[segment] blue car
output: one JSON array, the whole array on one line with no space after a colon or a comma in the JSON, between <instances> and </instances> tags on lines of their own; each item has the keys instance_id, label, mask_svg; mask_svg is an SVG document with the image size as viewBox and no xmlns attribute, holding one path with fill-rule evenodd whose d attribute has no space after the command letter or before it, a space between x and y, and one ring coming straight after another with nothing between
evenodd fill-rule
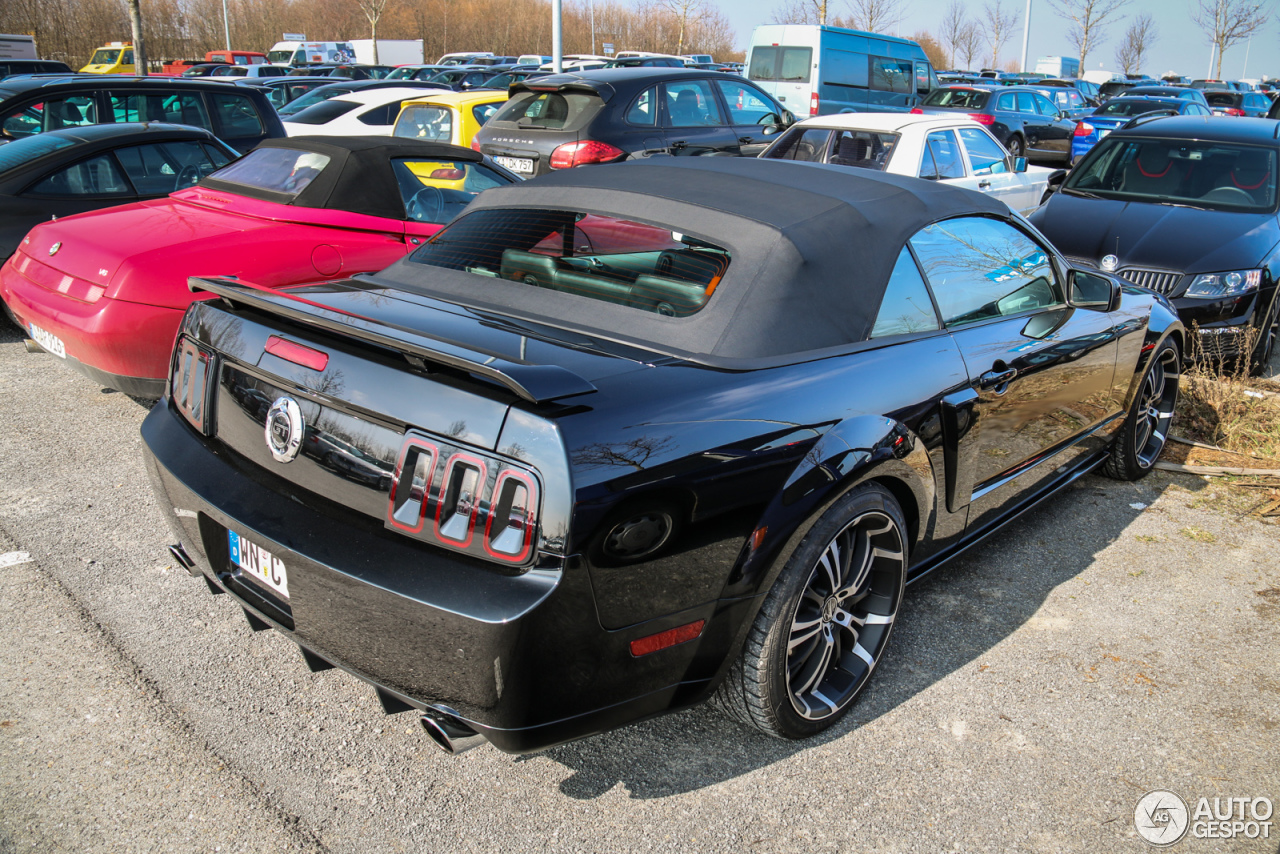
<instances>
[{"instance_id":1,"label":"blue car","mask_svg":"<svg viewBox=\"0 0 1280 854\"><path fill-rule=\"evenodd\" d=\"M1107 101L1090 115L1078 120L1071 145L1071 164L1075 164L1098 142L1110 132L1143 114L1158 112L1168 115L1196 115L1209 116L1213 113L1206 107L1196 102L1174 97L1156 98L1121 96Z\"/></svg>"}]
</instances>

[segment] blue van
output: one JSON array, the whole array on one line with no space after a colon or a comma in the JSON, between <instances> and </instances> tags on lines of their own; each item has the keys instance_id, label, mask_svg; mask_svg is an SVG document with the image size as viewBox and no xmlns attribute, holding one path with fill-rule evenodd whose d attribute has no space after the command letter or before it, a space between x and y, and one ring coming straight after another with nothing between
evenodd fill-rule
<instances>
[{"instance_id":1,"label":"blue van","mask_svg":"<svg viewBox=\"0 0 1280 854\"><path fill-rule=\"evenodd\" d=\"M855 112L907 112L940 83L922 47L912 40L830 26L781 24L756 27L746 58L746 76L800 117Z\"/></svg>"}]
</instances>

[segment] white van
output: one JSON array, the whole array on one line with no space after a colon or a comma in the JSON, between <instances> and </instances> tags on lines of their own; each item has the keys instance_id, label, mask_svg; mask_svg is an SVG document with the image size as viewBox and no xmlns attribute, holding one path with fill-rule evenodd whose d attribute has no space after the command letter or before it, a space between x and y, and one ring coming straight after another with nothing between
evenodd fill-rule
<instances>
[{"instance_id":1,"label":"white van","mask_svg":"<svg viewBox=\"0 0 1280 854\"><path fill-rule=\"evenodd\" d=\"M810 25L761 25L755 29L746 59L746 76L779 101L794 114L800 117L855 112L907 112L940 83L922 47L912 40L830 26Z\"/></svg>"},{"instance_id":2,"label":"white van","mask_svg":"<svg viewBox=\"0 0 1280 854\"><path fill-rule=\"evenodd\" d=\"M291 66L301 66L310 64L333 63L346 63L355 61L355 52L350 42L316 42L282 41L276 43L267 54L267 62L274 65Z\"/></svg>"}]
</instances>

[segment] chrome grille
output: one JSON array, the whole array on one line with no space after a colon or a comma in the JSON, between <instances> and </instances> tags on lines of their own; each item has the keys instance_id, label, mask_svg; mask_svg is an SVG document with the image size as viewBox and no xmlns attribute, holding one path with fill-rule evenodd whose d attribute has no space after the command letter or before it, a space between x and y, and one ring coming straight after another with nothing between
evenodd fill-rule
<instances>
[{"instance_id":1,"label":"chrome grille","mask_svg":"<svg viewBox=\"0 0 1280 854\"><path fill-rule=\"evenodd\" d=\"M1181 273L1162 270L1153 270L1137 268L1126 268L1118 271L1115 275L1138 286L1149 288L1161 294L1169 295L1175 290L1182 277Z\"/></svg>"}]
</instances>

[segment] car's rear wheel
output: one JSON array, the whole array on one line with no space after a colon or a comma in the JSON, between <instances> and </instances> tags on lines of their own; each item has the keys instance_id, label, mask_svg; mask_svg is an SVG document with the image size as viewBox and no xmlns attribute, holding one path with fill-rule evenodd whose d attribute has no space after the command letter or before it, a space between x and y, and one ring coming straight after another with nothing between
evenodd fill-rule
<instances>
[{"instance_id":1,"label":"car's rear wheel","mask_svg":"<svg viewBox=\"0 0 1280 854\"><path fill-rule=\"evenodd\" d=\"M1154 354L1129 413L1102 468L1103 474L1116 479L1134 481L1143 477L1151 470L1165 445L1177 402L1181 371L1181 362L1179 349L1175 341L1167 339Z\"/></svg>"},{"instance_id":2,"label":"car's rear wheel","mask_svg":"<svg viewBox=\"0 0 1280 854\"><path fill-rule=\"evenodd\" d=\"M712 702L728 716L778 738L805 738L829 728L847 712L883 656L902 601L908 551L905 520L896 499L879 484L867 484L850 491L823 514L784 567L750 629L744 648Z\"/></svg>"},{"instance_id":3,"label":"car's rear wheel","mask_svg":"<svg viewBox=\"0 0 1280 854\"><path fill-rule=\"evenodd\" d=\"M1268 314L1267 319L1261 327L1259 340L1253 352L1249 367L1251 375L1258 376L1265 372L1274 350L1277 334L1277 326L1280 322L1280 289L1273 294L1273 304Z\"/></svg>"},{"instance_id":4,"label":"car's rear wheel","mask_svg":"<svg viewBox=\"0 0 1280 854\"><path fill-rule=\"evenodd\" d=\"M1004 144L1012 157L1021 157L1025 155L1025 145L1021 137L1014 133Z\"/></svg>"}]
</instances>

